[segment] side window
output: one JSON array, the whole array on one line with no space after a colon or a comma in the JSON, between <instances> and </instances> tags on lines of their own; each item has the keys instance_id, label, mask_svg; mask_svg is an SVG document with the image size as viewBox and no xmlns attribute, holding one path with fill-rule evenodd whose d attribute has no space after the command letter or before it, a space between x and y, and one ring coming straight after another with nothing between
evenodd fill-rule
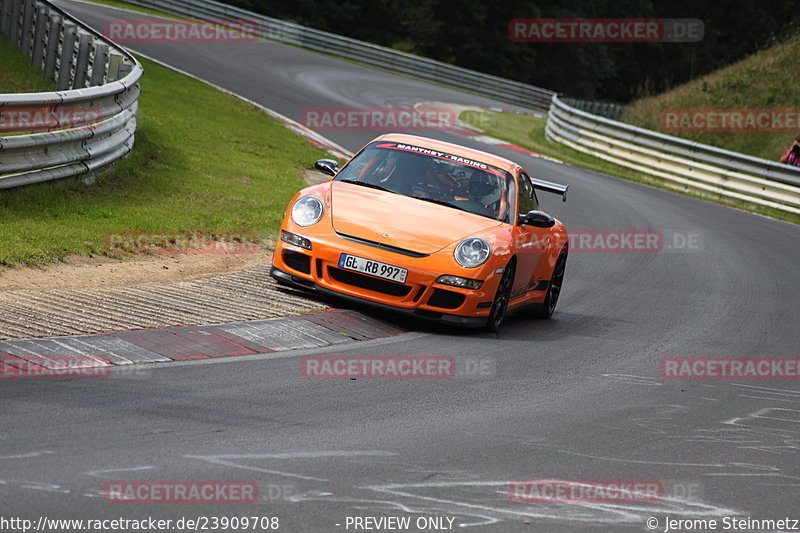
<instances>
[{"instance_id":1,"label":"side window","mask_svg":"<svg viewBox=\"0 0 800 533\"><path fill-rule=\"evenodd\" d=\"M520 183L520 198L519 203L520 207L519 211L521 215L533 210L539 210L538 201L534 189L527 174L521 172L519 181Z\"/></svg>"},{"instance_id":2,"label":"side window","mask_svg":"<svg viewBox=\"0 0 800 533\"><path fill-rule=\"evenodd\" d=\"M515 181L508 175L506 182L508 187L507 195L508 203L506 207L507 211L503 217L508 223L512 224L516 223L515 217L517 216L517 197Z\"/></svg>"}]
</instances>

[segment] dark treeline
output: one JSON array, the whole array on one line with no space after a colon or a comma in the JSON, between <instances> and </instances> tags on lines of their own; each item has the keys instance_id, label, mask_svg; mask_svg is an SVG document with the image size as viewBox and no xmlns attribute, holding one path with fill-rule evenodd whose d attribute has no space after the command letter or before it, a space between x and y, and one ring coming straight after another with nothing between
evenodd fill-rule
<instances>
[{"instance_id":1,"label":"dark treeline","mask_svg":"<svg viewBox=\"0 0 800 533\"><path fill-rule=\"evenodd\" d=\"M404 1L370 0L229 0L228 3L274 17L432 58L461 66L562 92L574 97L625 102L638 97L657 93L731 63L792 34L800 21L800 2L793 0L671 0L666 2L622 0L550 0L546 2L526 0L424 0ZM516 18L694 18L702 20L705 26L705 39L696 43L523 43L511 41L508 32L509 21Z\"/></svg>"}]
</instances>

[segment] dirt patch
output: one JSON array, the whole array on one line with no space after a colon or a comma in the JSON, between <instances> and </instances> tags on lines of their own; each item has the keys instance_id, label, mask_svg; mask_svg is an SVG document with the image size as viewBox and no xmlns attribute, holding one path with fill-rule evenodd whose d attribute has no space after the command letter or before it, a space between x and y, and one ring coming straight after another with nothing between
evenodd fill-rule
<instances>
[{"instance_id":1,"label":"dirt patch","mask_svg":"<svg viewBox=\"0 0 800 533\"><path fill-rule=\"evenodd\" d=\"M239 271L262 264L271 262L272 253L269 249L253 253L223 254L188 254L138 255L123 259L115 259L104 257L69 256L64 262L49 264L39 267L22 267L16 268L0 267L0 290L111 287L190 280L202 277Z\"/></svg>"},{"instance_id":2,"label":"dirt patch","mask_svg":"<svg viewBox=\"0 0 800 533\"><path fill-rule=\"evenodd\" d=\"M271 262L272 252L266 248L254 253L210 254L181 254L137 255L122 259L114 259L102 256L89 257L76 255L67 257L63 262L44 265L40 267L0 267L0 291L27 289L44 289L118 287L188 280L220 274L236 272ZM308 184L320 183L331 178L325 174L315 170L305 170L304 177Z\"/></svg>"}]
</instances>

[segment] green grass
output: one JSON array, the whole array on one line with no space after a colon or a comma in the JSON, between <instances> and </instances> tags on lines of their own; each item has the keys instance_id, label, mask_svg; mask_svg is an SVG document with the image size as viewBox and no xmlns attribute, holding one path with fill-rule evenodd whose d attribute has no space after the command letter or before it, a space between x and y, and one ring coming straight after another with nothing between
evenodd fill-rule
<instances>
[{"instance_id":1,"label":"green grass","mask_svg":"<svg viewBox=\"0 0 800 533\"><path fill-rule=\"evenodd\" d=\"M629 106L622 120L644 128L661 131L660 115L663 110L692 108L735 109L791 108L797 111L800 100L800 36L796 36L736 63L659 95L636 101ZM665 132L684 138L771 160L777 160L800 132L800 127L796 130L785 132Z\"/></svg>"},{"instance_id":2,"label":"green grass","mask_svg":"<svg viewBox=\"0 0 800 533\"><path fill-rule=\"evenodd\" d=\"M152 15L173 18L182 18L169 14L166 12L132 4L121 0L89 0L93 3L113 7L126 9Z\"/></svg>"},{"instance_id":3,"label":"green grass","mask_svg":"<svg viewBox=\"0 0 800 533\"><path fill-rule=\"evenodd\" d=\"M4 34L0 32L0 94L11 93L46 92L56 90L55 82L45 79L41 71L31 66L31 59L10 42Z\"/></svg>"},{"instance_id":4,"label":"green grass","mask_svg":"<svg viewBox=\"0 0 800 533\"><path fill-rule=\"evenodd\" d=\"M545 155L559 159L570 165L670 190L677 190L668 181L659 179L575 150L564 145L550 141L545 136L546 119L529 115L497 112L464 111L459 118L463 121L474 126L489 135ZM703 195L680 190L684 194L794 223L800 224L800 216L736 200L732 200L716 195ZM537 176L546 180L548 176Z\"/></svg>"},{"instance_id":5,"label":"green grass","mask_svg":"<svg viewBox=\"0 0 800 533\"><path fill-rule=\"evenodd\" d=\"M104 172L91 185L75 179L44 183L0 192L0 265L37 264L62 260L68 254L106 254L103 245L104 235L111 232L146 231L253 232L263 238L274 239L287 203L293 193L303 186L302 172L326 154L256 108L197 81L143 59L144 68L135 147L131 154Z\"/></svg>"}]
</instances>

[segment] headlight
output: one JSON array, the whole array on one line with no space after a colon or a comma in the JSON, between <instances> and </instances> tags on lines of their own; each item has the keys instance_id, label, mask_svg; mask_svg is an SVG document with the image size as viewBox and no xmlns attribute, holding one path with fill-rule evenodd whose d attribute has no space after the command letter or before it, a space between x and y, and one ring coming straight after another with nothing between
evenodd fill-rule
<instances>
[{"instance_id":1,"label":"headlight","mask_svg":"<svg viewBox=\"0 0 800 533\"><path fill-rule=\"evenodd\" d=\"M301 226L310 226L318 222L322 217L324 210L322 202L318 197L310 195L299 198L292 207L291 217L295 223Z\"/></svg>"},{"instance_id":2,"label":"headlight","mask_svg":"<svg viewBox=\"0 0 800 533\"><path fill-rule=\"evenodd\" d=\"M284 230L281 230L280 235L281 240L290 244L304 248L308 250L312 250L312 244L310 240L306 238Z\"/></svg>"},{"instance_id":3,"label":"headlight","mask_svg":"<svg viewBox=\"0 0 800 533\"><path fill-rule=\"evenodd\" d=\"M449 275L442 275L437 279L437 283L458 287L476 290L481 288L484 281Z\"/></svg>"},{"instance_id":4,"label":"headlight","mask_svg":"<svg viewBox=\"0 0 800 533\"><path fill-rule=\"evenodd\" d=\"M461 242L456 249L454 255L458 263L467 268L475 268L485 263L491 254L491 246L485 239L477 237L471 237Z\"/></svg>"}]
</instances>

